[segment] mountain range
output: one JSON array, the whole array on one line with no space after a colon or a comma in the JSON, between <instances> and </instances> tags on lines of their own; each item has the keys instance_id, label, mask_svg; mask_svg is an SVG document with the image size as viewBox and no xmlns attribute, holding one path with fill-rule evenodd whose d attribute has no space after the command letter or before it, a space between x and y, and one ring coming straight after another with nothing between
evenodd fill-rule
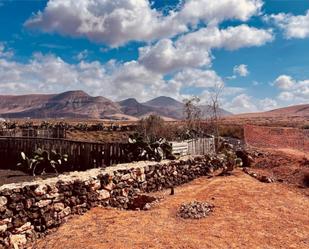
<instances>
[{"instance_id":1,"label":"mountain range","mask_svg":"<svg viewBox=\"0 0 309 249\"><path fill-rule=\"evenodd\" d=\"M69 91L58 94L41 94L19 95L0 95L0 117L5 118L79 118L102 119L106 118L111 119L122 119L133 120L153 114L159 115L166 119L178 120L184 117L183 111L184 104L172 98L163 96L158 97L143 103L138 102L135 98L131 98L118 102L114 102L102 96L93 97L82 91ZM210 107L206 105L200 105L203 117L209 116L210 112ZM232 114L220 108L219 113L224 116Z\"/></svg>"}]
</instances>

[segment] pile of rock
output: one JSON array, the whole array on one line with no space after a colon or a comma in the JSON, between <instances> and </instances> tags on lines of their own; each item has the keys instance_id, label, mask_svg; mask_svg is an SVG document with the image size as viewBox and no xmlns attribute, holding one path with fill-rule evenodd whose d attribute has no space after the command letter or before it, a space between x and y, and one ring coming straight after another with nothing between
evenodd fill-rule
<instances>
[{"instance_id":1,"label":"pile of rock","mask_svg":"<svg viewBox=\"0 0 309 249\"><path fill-rule=\"evenodd\" d=\"M182 204L178 211L177 215L180 217L187 219L200 219L205 217L209 215L209 213L213 211L214 205L204 202L193 201L191 202Z\"/></svg>"}]
</instances>

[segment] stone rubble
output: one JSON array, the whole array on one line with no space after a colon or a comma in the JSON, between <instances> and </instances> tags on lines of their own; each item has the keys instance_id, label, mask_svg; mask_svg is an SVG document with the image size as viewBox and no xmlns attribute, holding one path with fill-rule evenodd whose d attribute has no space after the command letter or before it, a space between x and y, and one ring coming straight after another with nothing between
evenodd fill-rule
<instances>
[{"instance_id":1,"label":"stone rubble","mask_svg":"<svg viewBox=\"0 0 309 249\"><path fill-rule=\"evenodd\" d=\"M214 205L204 202L193 201L191 202L182 204L179 209L177 215L178 216L185 219L199 219L207 217L207 216L213 211Z\"/></svg>"}]
</instances>

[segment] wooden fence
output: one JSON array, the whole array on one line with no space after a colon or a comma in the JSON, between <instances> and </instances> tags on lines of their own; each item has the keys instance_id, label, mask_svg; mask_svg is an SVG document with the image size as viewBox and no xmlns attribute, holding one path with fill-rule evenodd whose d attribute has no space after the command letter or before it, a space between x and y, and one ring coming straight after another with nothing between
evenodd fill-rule
<instances>
[{"instance_id":1,"label":"wooden fence","mask_svg":"<svg viewBox=\"0 0 309 249\"><path fill-rule=\"evenodd\" d=\"M108 166L115 164L127 162L125 151L126 144L118 143L99 143L80 141L75 141L63 139L45 138L31 137L33 138L23 137L0 137L0 168L10 168L15 166L20 158L20 153L24 152L28 155L30 155L39 148L43 150L51 151L53 150L61 154L67 154L69 159L69 164L74 166L74 170L82 170L94 167ZM200 138L186 141L182 143L173 144L173 152L182 156L185 155L201 155L215 152L214 138Z\"/></svg>"},{"instance_id":2,"label":"wooden fence","mask_svg":"<svg viewBox=\"0 0 309 249\"><path fill-rule=\"evenodd\" d=\"M215 143L214 138L196 138L198 139L193 139L181 142L172 142L173 149L173 153L176 155L184 156L185 155L202 155L212 153L216 152L215 151Z\"/></svg>"},{"instance_id":3,"label":"wooden fence","mask_svg":"<svg viewBox=\"0 0 309 249\"><path fill-rule=\"evenodd\" d=\"M196 139L193 139L188 141L188 154L191 155L203 155L216 152L215 151L215 143L214 138L200 138Z\"/></svg>"},{"instance_id":4,"label":"wooden fence","mask_svg":"<svg viewBox=\"0 0 309 249\"><path fill-rule=\"evenodd\" d=\"M42 138L12 137L0 137L0 168L8 168L16 165L20 156L20 152L22 151L29 155L39 148L49 151L54 150L59 153L68 155L71 164L74 165L74 169L87 169L96 166L108 166L114 164L125 162L125 156L124 148L125 144L117 143L96 143L80 141L74 141L62 139Z\"/></svg>"}]
</instances>

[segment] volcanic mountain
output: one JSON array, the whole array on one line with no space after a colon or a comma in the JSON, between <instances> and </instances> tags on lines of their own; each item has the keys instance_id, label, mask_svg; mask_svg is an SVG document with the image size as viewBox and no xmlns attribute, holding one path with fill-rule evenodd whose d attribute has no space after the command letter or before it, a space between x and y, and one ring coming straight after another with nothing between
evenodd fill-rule
<instances>
[{"instance_id":1,"label":"volcanic mountain","mask_svg":"<svg viewBox=\"0 0 309 249\"><path fill-rule=\"evenodd\" d=\"M0 112L2 117L19 118L29 117L32 118L59 118L63 117L68 118L102 118L106 115L121 112L119 105L103 97L92 97L82 91L68 91L60 94L32 95L8 96L0 96Z\"/></svg>"},{"instance_id":2,"label":"volcanic mountain","mask_svg":"<svg viewBox=\"0 0 309 249\"><path fill-rule=\"evenodd\" d=\"M17 96L13 95L0 95L0 117L7 118L85 118L100 119L104 118L121 119L127 119L136 120L136 118L144 117L153 114L159 115L167 119L181 119L185 116L183 115L184 104L172 98L163 96L158 97L143 103L138 102L135 98L131 98L118 102L114 102L101 96L93 97L82 91L69 91L58 94L39 94L21 95ZM204 117L209 115L210 106L200 106ZM225 115L231 114L220 108L219 112Z\"/></svg>"}]
</instances>

